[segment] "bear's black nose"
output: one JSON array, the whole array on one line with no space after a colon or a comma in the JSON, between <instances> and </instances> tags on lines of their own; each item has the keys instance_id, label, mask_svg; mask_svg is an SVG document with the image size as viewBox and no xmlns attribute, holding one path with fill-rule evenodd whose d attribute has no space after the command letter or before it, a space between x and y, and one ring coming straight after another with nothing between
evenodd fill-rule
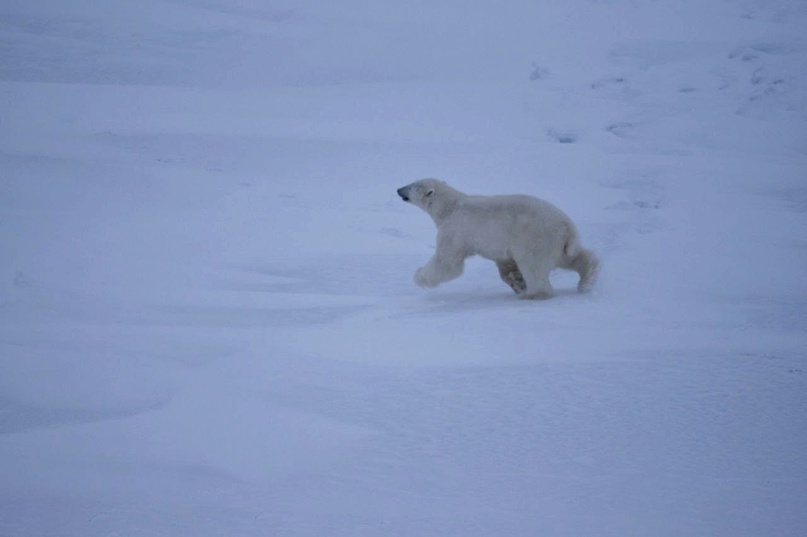
<instances>
[{"instance_id":1,"label":"bear's black nose","mask_svg":"<svg viewBox=\"0 0 807 537\"><path fill-rule=\"evenodd\" d=\"M404 190L404 188L400 188L397 190L397 194L401 197L403 201L408 202L409 200L408 196L403 192Z\"/></svg>"}]
</instances>

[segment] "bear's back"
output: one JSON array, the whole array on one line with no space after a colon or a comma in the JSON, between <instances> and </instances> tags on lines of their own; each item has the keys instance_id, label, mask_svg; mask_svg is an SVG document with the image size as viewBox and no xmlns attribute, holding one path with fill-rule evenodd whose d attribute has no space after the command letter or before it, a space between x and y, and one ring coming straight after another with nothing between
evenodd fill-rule
<instances>
[{"instance_id":1,"label":"bear's back","mask_svg":"<svg viewBox=\"0 0 807 537\"><path fill-rule=\"evenodd\" d=\"M518 215L538 217L542 220L568 220L568 216L557 207L549 202L533 196L521 194L511 195L475 196L468 196L461 202L460 206L464 207L463 211L480 215L497 213L501 215L520 216Z\"/></svg>"}]
</instances>

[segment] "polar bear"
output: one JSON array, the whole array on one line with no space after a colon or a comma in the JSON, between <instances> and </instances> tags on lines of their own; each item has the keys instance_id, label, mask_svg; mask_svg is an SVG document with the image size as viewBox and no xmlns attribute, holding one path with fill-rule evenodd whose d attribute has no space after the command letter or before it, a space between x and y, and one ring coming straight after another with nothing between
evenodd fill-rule
<instances>
[{"instance_id":1,"label":"polar bear","mask_svg":"<svg viewBox=\"0 0 807 537\"><path fill-rule=\"evenodd\" d=\"M415 281L419 286L431 288L462 275L465 259L476 254L496 262L502 280L522 298L543 299L551 297L553 292L549 276L552 269L559 268L576 271L580 277L578 288L580 292L590 291L595 282L599 267L599 260L593 252L581 246L576 228L569 217L553 205L543 200L525 195L489 196L472 196L456 190L443 181L432 179L423 179L398 189L397 194L406 202L411 202L429 214L437 227L436 253L427 263L416 271Z\"/></svg>"}]
</instances>

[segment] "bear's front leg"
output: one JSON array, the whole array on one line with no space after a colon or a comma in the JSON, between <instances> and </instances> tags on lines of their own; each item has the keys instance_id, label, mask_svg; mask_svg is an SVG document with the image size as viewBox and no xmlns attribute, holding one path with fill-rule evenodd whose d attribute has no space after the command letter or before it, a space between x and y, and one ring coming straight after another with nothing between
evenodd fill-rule
<instances>
[{"instance_id":1,"label":"bear's front leg","mask_svg":"<svg viewBox=\"0 0 807 537\"><path fill-rule=\"evenodd\" d=\"M415 274L414 279L415 283L419 286L425 288L430 288L434 287L440 283L436 281L436 279L432 277L428 265L424 265L423 267L418 268Z\"/></svg>"},{"instance_id":2,"label":"bear's front leg","mask_svg":"<svg viewBox=\"0 0 807 537\"><path fill-rule=\"evenodd\" d=\"M433 288L440 284L458 277L462 274L464 266L464 258L460 257L447 257L436 254L428 263L416 271L414 279L416 284L425 288Z\"/></svg>"},{"instance_id":3,"label":"bear's front leg","mask_svg":"<svg viewBox=\"0 0 807 537\"><path fill-rule=\"evenodd\" d=\"M438 230L436 252L427 264L417 270L415 274L415 283L422 287L430 288L458 277L463 273L464 261L468 254L464 249L461 242L457 240L456 234Z\"/></svg>"}]
</instances>

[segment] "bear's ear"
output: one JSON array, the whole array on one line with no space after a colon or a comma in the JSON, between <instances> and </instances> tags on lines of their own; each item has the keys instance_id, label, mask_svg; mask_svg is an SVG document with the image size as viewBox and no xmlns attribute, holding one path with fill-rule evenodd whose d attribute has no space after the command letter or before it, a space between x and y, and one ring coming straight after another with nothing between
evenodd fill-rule
<instances>
[{"instance_id":1,"label":"bear's ear","mask_svg":"<svg viewBox=\"0 0 807 537\"><path fill-rule=\"evenodd\" d=\"M426 192L425 197L430 197L436 191L433 189L434 188L430 189Z\"/></svg>"}]
</instances>

